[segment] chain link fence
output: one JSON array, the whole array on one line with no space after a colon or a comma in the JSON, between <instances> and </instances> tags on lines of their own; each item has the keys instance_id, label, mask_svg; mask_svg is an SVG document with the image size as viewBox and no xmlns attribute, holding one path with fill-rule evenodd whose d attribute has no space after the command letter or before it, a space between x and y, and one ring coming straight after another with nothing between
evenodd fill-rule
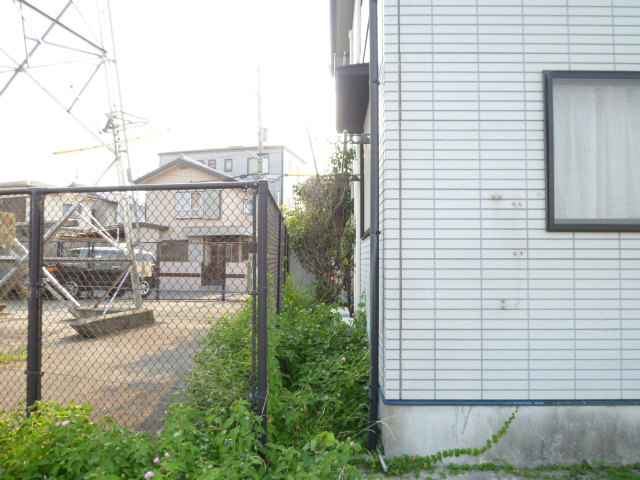
<instances>
[{"instance_id":1,"label":"chain link fence","mask_svg":"<svg viewBox=\"0 0 640 480\"><path fill-rule=\"evenodd\" d=\"M267 314L280 310L286 267L287 234L280 211L268 190L266 181L97 188L73 188L0 190L0 389L0 410L14 410L32 405L36 400L87 403L93 407L95 416L109 415L128 428L156 431L176 393L184 386L183 378L193 368L193 358L203 347L202 340L213 323L246 307L253 310L255 390L246 394L253 397L266 420L267 373L266 354Z\"/></svg>"}]
</instances>

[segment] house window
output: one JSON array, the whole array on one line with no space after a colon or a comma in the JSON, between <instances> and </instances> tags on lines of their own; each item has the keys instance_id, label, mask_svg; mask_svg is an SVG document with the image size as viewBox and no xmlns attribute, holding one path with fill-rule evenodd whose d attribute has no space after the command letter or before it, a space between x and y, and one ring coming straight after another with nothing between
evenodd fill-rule
<instances>
[{"instance_id":1,"label":"house window","mask_svg":"<svg viewBox=\"0 0 640 480\"><path fill-rule=\"evenodd\" d=\"M0 197L0 212L9 213L15 214L15 221L20 222L24 221L28 219L27 198L23 196L23 197L4 197Z\"/></svg>"},{"instance_id":2,"label":"house window","mask_svg":"<svg viewBox=\"0 0 640 480\"><path fill-rule=\"evenodd\" d=\"M176 192L176 218L202 218L201 192L197 191L190 191L186 192Z\"/></svg>"},{"instance_id":3,"label":"house window","mask_svg":"<svg viewBox=\"0 0 640 480\"><path fill-rule=\"evenodd\" d=\"M262 172L260 172L259 167L259 158L255 156L247 157L247 173L251 175L252 174L269 174L269 157L266 155L262 155Z\"/></svg>"},{"instance_id":4,"label":"house window","mask_svg":"<svg viewBox=\"0 0 640 480\"><path fill-rule=\"evenodd\" d=\"M242 260L245 261L249 260L250 255L252 252L252 244L245 241L245 242L242 243Z\"/></svg>"},{"instance_id":5,"label":"house window","mask_svg":"<svg viewBox=\"0 0 640 480\"><path fill-rule=\"evenodd\" d=\"M232 158L228 158L226 159L225 160L224 167L224 171L227 172L231 172L233 168L233 160Z\"/></svg>"},{"instance_id":6,"label":"house window","mask_svg":"<svg viewBox=\"0 0 640 480\"><path fill-rule=\"evenodd\" d=\"M253 214L254 212L254 204L253 200L245 199L243 201L243 212L247 214Z\"/></svg>"},{"instance_id":7,"label":"house window","mask_svg":"<svg viewBox=\"0 0 640 480\"><path fill-rule=\"evenodd\" d=\"M167 241L162 241L159 245L159 255L161 261L188 261L188 241L169 240Z\"/></svg>"},{"instance_id":8,"label":"house window","mask_svg":"<svg viewBox=\"0 0 640 480\"><path fill-rule=\"evenodd\" d=\"M217 168L216 163L216 159L209 159L207 162L209 168L215 169Z\"/></svg>"},{"instance_id":9,"label":"house window","mask_svg":"<svg viewBox=\"0 0 640 480\"><path fill-rule=\"evenodd\" d=\"M640 231L640 83L640 72L547 71L545 75L545 95L547 194L547 229L554 231Z\"/></svg>"}]
</instances>

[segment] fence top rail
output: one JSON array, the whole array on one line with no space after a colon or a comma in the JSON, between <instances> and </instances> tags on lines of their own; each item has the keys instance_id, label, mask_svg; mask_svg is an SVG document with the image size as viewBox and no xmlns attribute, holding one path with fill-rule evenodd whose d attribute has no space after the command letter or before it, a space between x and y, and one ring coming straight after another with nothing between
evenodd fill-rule
<instances>
[{"instance_id":1,"label":"fence top rail","mask_svg":"<svg viewBox=\"0 0 640 480\"><path fill-rule=\"evenodd\" d=\"M115 186L93 186L71 187L34 187L14 189L0 189L0 195L4 196L9 195L30 195L36 191L46 194L69 193L91 193L114 192L145 191L180 190L224 189L252 189L257 188L258 183L254 181L236 182L210 182L188 183L153 184L137 185Z\"/></svg>"}]
</instances>

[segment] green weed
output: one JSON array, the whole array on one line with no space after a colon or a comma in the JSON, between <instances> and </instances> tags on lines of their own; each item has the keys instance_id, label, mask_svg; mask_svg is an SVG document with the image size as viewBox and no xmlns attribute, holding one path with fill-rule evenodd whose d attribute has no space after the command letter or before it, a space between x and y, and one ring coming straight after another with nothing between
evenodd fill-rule
<instances>
[{"instance_id":1,"label":"green weed","mask_svg":"<svg viewBox=\"0 0 640 480\"><path fill-rule=\"evenodd\" d=\"M14 362L22 362L26 361L27 357L27 352L25 348L17 352L0 352L0 365L2 365Z\"/></svg>"}]
</instances>

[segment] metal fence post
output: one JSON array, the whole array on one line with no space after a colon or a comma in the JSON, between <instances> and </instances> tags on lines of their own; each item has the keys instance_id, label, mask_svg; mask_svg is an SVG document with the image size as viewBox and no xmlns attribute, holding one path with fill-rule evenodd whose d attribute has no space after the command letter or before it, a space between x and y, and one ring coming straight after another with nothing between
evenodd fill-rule
<instances>
[{"instance_id":1,"label":"metal fence post","mask_svg":"<svg viewBox=\"0 0 640 480\"><path fill-rule=\"evenodd\" d=\"M42 263L43 247L42 240L44 216L43 200L45 192L41 189L31 189L30 222L31 230L30 234L28 282L29 288L27 355L27 385L26 400L27 414L36 401L41 400L41 356L42 334L42 299L41 295L42 279Z\"/></svg>"},{"instance_id":2,"label":"metal fence post","mask_svg":"<svg viewBox=\"0 0 640 480\"><path fill-rule=\"evenodd\" d=\"M276 302L276 310L278 315L281 314L282 306L282 290L284 277L283 273L282 264L283 259L282 250L282 239L283 219L281 215L279 215L278 236L278 242L277 249L278 247L277 270L277 275L276 282L277 287Z\"/></svg>"},{"instance_id":3,"label":"metal fence post","mask_svg":"<svg viewBox=\"0 0 640 480\"><path fill-rule=\"evenodd\" d=\"M267 273L268 213L268 205L269 197L268 182L261 179L258 183L257 196L257 244L257 295L258 299L257 326L258 341L257 350L257 411L262 417L264 432L261 442L266 445L268 438L268 403L267 399L268 389L268 330L267 326L268 318L268 277Z\"/></svg>"},{"instance_id":4,"label":"metal fence post","mask_svg":"<svg viewBox=\"0 0 640 480\"><path fill-rule=\"evenodd\" d=\"M157 275L156 281L155 292L155 299L160 301L160 274L162 270L160 265L161 259L160 252L161 254L160 247L160 241L156 241L156 265L160 270L153 273Z\"/></svg>"}]
</instances>

